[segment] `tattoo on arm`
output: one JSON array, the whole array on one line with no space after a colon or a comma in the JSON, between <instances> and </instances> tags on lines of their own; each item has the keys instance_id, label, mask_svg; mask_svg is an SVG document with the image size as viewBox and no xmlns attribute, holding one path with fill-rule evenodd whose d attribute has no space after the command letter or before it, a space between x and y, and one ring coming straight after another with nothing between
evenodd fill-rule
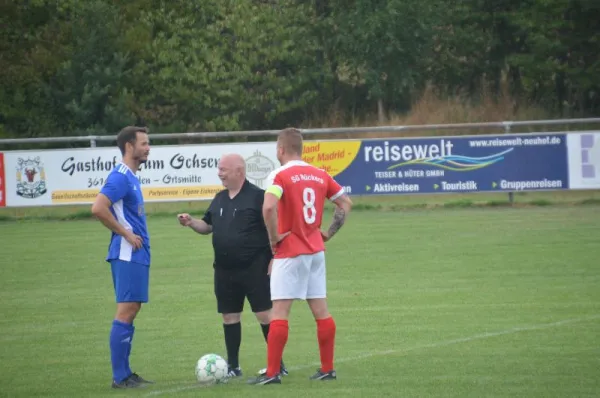
<instances>
[{"instance_id":1,"label":"tattoo on arm","mask_svg":"<svg viewBox=\"0 0 600 398\"><path fill-rule=\"evenodd\" d=\"M328 230L328 234L330 238L337 233L344 223L346 218L346 213L344 209L340 207L336 207L334 211L333 220Z\"/></svg>"}]
</instances>

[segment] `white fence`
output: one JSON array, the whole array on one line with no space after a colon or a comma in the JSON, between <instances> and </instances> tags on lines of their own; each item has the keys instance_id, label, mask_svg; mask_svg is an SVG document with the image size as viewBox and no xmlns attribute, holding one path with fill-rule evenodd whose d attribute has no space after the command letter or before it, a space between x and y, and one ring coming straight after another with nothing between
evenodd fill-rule
<instances>
[{"instance_id":1,"label":"white fence","mask_svg":"<svg viewBox=\"0 0 600 398\"><path fill-rule=\"evenodd\" d=\"M411 131L456 130L469 130L480 129L499 130L505 133L511 133L513 127L558 126L575 126L583 124L600 124L600 118L575 118L573 119L535 120L525 121L510 121L475 123L443 124L386 126L366 127L321 128L309 129L302 129L303 135L308 136L316 136L324 134L350 134L373 133L400 133ZM204 138L235 137L268 136L275 136L279 130L253 130L247 131L201 132L196 132L165 134L151 134L152 139L169 140ZM88 136L45 137L0 139L0 145L51 143L89 142L90 147L96 147L98 142L110 142L115 140L116 135L106 136L89 135Z\"/></svg>"}]
</instances>

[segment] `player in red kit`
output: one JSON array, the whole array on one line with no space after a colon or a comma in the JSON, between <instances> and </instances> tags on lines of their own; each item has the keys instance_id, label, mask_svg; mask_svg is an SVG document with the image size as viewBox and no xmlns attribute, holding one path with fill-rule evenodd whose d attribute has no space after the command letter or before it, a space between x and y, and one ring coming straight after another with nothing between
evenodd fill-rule
<instances>
[{"instance_id":1,"label":"player in red kit","mask_svg":"<svg viewBox=\"0 0 600 398\"><path fill-rule=\"evenodd\" d=\"M267 369L263 374L249 382L253 384L281 384L280 363L288 337L288 318L294 300L306 300L316 321L321 367L310 379L317 380L333 380L337 378L333 365L336 325L328 309L326 291L325 242L335 235L344 223L353 204L342 188L327 172L302 161L303 140L299 129L290 128L280 131L277 143L277 156L282 166L271 173L263 204L263 214L274 256L271 272L271 299L273 304L268 342ZM321 231L322 217L326 200L330 200L336 205L332 223L327 231Z\"/></svg>"}]
</instances>

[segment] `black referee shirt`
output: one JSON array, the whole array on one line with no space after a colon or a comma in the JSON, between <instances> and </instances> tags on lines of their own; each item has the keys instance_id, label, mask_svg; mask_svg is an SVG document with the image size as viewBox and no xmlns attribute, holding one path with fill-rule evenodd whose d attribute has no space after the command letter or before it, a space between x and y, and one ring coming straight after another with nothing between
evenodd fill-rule
<instances>
[{"instance_id":1,"label":"black referee shirt","mask_svg":"<svg viewBox=\"0 0 600 398\"><path fill-rule=\"evenodd\" d=\"M244 268L249 267L254 259L259 255L263 255L270 250L268 236L262 215L262 209L264 198L264 190L246 180L240 191L232 200L227 189L217 193L202 219L208 224L212 226L212 241L215 258L215 266L223 268Z\"/></svg>"}]
</instances>

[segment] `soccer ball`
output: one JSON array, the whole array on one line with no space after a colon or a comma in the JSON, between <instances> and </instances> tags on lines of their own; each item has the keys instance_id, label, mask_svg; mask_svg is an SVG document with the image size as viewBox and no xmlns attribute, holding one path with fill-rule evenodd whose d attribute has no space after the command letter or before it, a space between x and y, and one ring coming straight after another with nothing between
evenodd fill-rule
<instances>
[{"instance_id":1,"label":"soccer ball","mask_svg":"<svg viewBox=\"0 0 600 398\"><path fill-rule=\"evenodd\" d=\"M203 385L209 385L226 383L228 380L228 363L220 356L216 354L206 354L200 358L197 362L195 370L197 381Z\"/></svg>"}]
</instances>

